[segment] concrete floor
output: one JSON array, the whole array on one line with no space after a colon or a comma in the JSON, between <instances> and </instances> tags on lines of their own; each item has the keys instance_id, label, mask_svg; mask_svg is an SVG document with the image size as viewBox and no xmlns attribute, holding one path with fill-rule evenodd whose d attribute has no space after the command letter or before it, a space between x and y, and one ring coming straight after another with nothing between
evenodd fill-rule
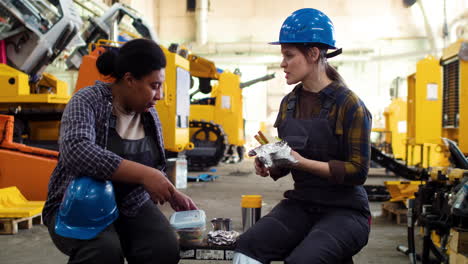
<instances>
[{"instance_id":1,"label":"concrete floor","mask_svg":"<svg viewBox=\"0 0 468 264\"><path fill-rule=\"evenodd\" d=\"M283 192L293 186L291 177L283 178L275 182L269 178L263 178L254 174L252 160L247 160L239 164L228 164L217 167L217 172L212 173L221 176L213 182L200 182L188 183L188 189L182 190L192 197L199 207L206 212L208 225L211 218L220 217L228 217L232 219L234 230L241 230L241 218L240 199L242 194L263 194L263 201L262 214L268 212L282 197ZM67 263L67 257L57 250L50 239L45 226L35 226L29 230L21 230L17 235L6 235L0 236L0 264L7 264L32 263L39 264ZM371 202L373 221L369 244L354 258L354 263L376 263L380 264L391 263L408 263L408 258L395 250L398 245L406 245L406 225L397 225L381 216L380 202ZM380 184L385 180L396 180L395 177L386 177L382 170L371 170L367 184ZM211 263L230 263L217 261L194 261L184 260L180 262L185 264L192 263L206 264ZM171 216L172 210L166 205L161 207L166 216ZM207 225L207 231L212 227ZM189 174L196 175L194 172Z\"/></svg>"}]
</instances>

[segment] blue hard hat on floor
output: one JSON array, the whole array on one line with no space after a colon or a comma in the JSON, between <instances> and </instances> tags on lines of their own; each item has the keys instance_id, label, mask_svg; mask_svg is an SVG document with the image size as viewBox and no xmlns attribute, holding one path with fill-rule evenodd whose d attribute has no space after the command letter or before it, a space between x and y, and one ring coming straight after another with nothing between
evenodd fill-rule
<instances>
[{"instance_id":1,"label":"blue hard hat on floor","mask_svg":"<svg viewBox=\"0 0 468 264\"><path fill-rule=\"evenodd\" d=\"M311 8L303 8L292 13L284 22L281 28L278 41L269 43L275 45L279 44L294 43L317 43L325 45L329 49L336 49L335 44L334 27L332 22L329 17L319 10Z\"/></svg>"},{"instance_id":2,"label":"blue hard hat on floor","mask_svg":"<svg viewBox=\"0 0 468 264\"><path fill-rule=\"evenodd\" d=\"M114 193L113 184L109 181L104 181L96 180L90 177L78 177L73 180L66 189L63 200L56 216L55 232L59 235L65 237L86 240L94 238L102 231L116 220L118 216L118 211Z\"/></svg>"}]
</instances>

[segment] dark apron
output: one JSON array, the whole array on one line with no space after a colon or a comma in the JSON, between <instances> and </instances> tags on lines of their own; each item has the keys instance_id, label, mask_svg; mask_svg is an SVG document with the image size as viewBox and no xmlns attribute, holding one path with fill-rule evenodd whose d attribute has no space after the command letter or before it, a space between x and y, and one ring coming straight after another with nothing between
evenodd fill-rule
<instances>
[{"instance_id":1,"label":"dark apron","mask_svg":"<svg viewBox=\"0 0 468 264\"><path fill-rule=\"evenodd\" d=\"M107 148L124 159L130 160L150 167L157 168L160 163L161 156L154 138L149 135L155 134L154 133L149 125L144 125L145 134L144 138L136 140L122 139L116 131L116 117L111 114L108 137ZM140 186L139 184L135 184L118 182L113 182L116 200L119 206L128 194ZM143 120L144 116L141 117Z\"/></svg>"},{"instance_id":2,"label":"dark apron","mask_svg":"<svg viewBox=\"0 0 468 264\"><path fill-rule=\"evenodd\" d=\"M335 90L331 97L326 96L322 102L322 107L318 117L305 120L294 119L294 111L296 107L297 97L293 95L288 100L288 106L285 119L281 123L278 129L279 137L287 142L291 147L295 151L305 158L325 162L332 160L344 160L344 154L338 138L334 132L335 125L328 120L329 111L335 103L338 96L345 95L349 89L342 87ZM294 169L291 171L294 182L294 190L290 190L284 193L286 198L309 202L320 206L350 208L359 210L368 213L369 209L367 195L363 186L355 186L332 183L327 179L299 170Z\"/></svg>"},{"instance_id":3,"label":"dark apron","mask_svg":"<svg viewBox=\"0 0 468 264\"><path fill-rule=\"evenodd\" d=\"M290 190L285 193L286 198L273 208L271 212L259 220L256 224L241 235L237 242L236 251L244 254L263 263L269 263L273 260L283 260L287 263L353 263L351 259L367 242L369 234L369 228L368 217L369 213L367 197L362 186L348 186L331 183L326 179L298 170L292 170L292 176L294 180L294 190ZM330 160L344 160L338 137L333 133L334 124L329 124L328 115L331 108L335 103L337 96L344 95L347 89L341 88L333 94L333 98L322 99L322 108L318 117L306 120L295 119L293 115L296 105L296 97L292 96L288 102L288 108L286 117L278 128L279 136L289 144L293 149L306 158L326 162Z\"/></svg>"}]
</instances>

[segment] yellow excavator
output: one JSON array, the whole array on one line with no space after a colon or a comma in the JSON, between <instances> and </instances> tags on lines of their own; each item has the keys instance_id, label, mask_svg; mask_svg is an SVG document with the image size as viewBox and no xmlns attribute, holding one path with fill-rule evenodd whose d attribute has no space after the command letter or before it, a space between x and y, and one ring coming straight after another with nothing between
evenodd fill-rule
<instances>
[{"instance_id":1,"label":"yellow excavator","mask_svg":"<svg viewBox=\"0 0 468 264\"><path fill-rule=\"evenodd\" d=\"M250 86L256 83L269 80L275 78L274 74L269 74L253 80L242 83L240 81L240 75L235 73L218 69L213 62L197 55L191 54L187 57L190 63L190 73L192 77L198 79L198 87L193 88L195 91L191 93L190 114L190 140L194 145L195 148L186 152L188 164L190 170L203 170L216 165L220 162L236 163L242 160L245 152L244 145L245 141L244 132L243 105L242 89ZM195 95L199 93L206 94L207 97L195 99Z\"/></svg>"},{"instance_id":2,"label":"yellow excavator","mask_svg":"<svg viewBox=\"0 0 468 264\"><path fill-rule=\"evenodd\" d=\"M70 97L66 83L45 72L45 67L51 63L71 44L80 42L79 29L82 23L81 18L76 14L73 4L70 0L44 0L40 1L24 0L20 1L10 0L1 0L0 5L0 156L0 188L15 186L30 200L45 200L47 191L47 184L51 173L57 162L58 152L53 150L57 148L57 142L59 121L63 110Z\"/></svg>"},{"instance_id":3,"label":"yellow excavator","mask_svg":"<svg viewBox=\"0 0 468 264\"><path fill-rule=\"evenodd\" d=\"M45 67L54 61L70 44L82 42L78 32L82 23L81 19L74 10L73 2L66 0L53 1L49 0L39 1L26 0L22 1L5 0L0 2L0 44L0 48L5 55L5 60L0 65L0 114L12 115L15 117L14 140L36 146L56 149L56 140L58 133L58 121L64 108L70 97L67 84L54 76L44 72Z\"/></svg>"}]
</instances>

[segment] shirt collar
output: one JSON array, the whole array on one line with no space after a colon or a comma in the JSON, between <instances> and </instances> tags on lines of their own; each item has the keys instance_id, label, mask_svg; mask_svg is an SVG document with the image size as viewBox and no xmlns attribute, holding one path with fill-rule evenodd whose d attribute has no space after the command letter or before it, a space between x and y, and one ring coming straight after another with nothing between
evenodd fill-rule
<instances>
[{"instance_id":1,"label":"shirt collar","mask_svg":"<svg viewBox=\"0 0 468 264\"><path fill-rule=\"evenodd\" d=\"M335 92L339 87L336 82L332 82L324 88L318 93L320 98L323 99L321 98L327 97L333 99L335 98ZM297 85L296 86L293 90L294 95L298 96L300 91L301 89L302 91L303 84L301 83Z\"/></svg>"},{"instance_id":2,"label":"shirt collar","mask_svg":"<svg viewBox=\"0 0 468 264\"><path fill-rule=\"evenodd\" d=\"M96 86L100 87L102 92L105 97L108 97L112 99L112 94L111 83L104 82L97 80L96 79L95 84Z\"/></svg>"}]
</instances>

